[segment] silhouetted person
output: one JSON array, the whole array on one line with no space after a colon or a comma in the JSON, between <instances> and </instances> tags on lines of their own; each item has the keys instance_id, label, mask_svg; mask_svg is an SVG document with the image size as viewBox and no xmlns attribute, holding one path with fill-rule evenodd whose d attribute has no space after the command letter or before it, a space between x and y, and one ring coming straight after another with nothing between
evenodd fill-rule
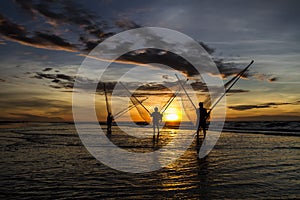
<instances>
[{"instance_id":1,"label":"silhouetted person","mask_svg":"<svg viewBox=\"0 0 300 200\"><path fill-rule=\"evenodd\" d=\"M155 138L155 128L157 128L158 132L159 135L159 123L160 123L162 119L162 115L159 111L158 113L158 108L156 107L155 106L154 111L151 115L153 124L153 138Z\"/></svg>"},{"instance_id":2,"label":"silhouetted person","mask_svg":"<svg viewBox=\"0 0 300 200\"><path fill-rule=\"evenodd\" d=\"M107 118L107 134L110 135L111 134L111 130L113 119L113 117L111 113L108 113Z\"/></svg>"},{"instance_id":3,"label":"silhouetted person","mask_svg":"<svg viewBox=\"0 0 300 200\"><path fill-rule=\"evenodd\" d=\"M203 102L200 102L199 104L199 108L197 110L197 144L199 144L199 134L202 129L204 137L205 139L206 135L206 121L208 117L208 115L207 111L203 106Z\"/></svg>"}]
</instances>

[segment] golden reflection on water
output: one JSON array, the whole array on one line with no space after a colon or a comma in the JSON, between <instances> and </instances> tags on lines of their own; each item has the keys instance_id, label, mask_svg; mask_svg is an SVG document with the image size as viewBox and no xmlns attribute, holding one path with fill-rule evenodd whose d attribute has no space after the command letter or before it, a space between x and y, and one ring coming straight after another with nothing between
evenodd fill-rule
<instances>
[{"instance_id":1,"label":"golden reflection on water","mask_svg":"<svg viewBox=\"0 0 300 200\"><path fill-rule=\"evenodd\" d=\"M109 168L91 156L82 144L73 126L74 125L36 126L10 130L3 129L0 135L2 140L1 146L3 151L1 172L2 190L6 195L15 195L17 199L29 199L33 197L61 199L62 197L71 199L75 197L82 199L90 198L113 199L121 197L125 199L271 199L282 197L288 199L296 199L299 195L298 181L300 168L299 157L299 151L300 137L276 136L259 134L223 133L217 144L210 154L203 160L197 159L197 153L194 144L176 161L162 169L148 173L138 174L125 173ZM161 134L161 141L153 145L152 138L141 139L139 149L143 147L148 151L152 151L168 142L177 134L175 130L166 131ZM137 139L130 138L130 140L113 132L111 139L115 142L122 144L122 148L133 149L129 144L139 144ZM155 156L153 162L159 162ZM119 131L114 127L114 131Z\"/></svg>"}]
</instances>

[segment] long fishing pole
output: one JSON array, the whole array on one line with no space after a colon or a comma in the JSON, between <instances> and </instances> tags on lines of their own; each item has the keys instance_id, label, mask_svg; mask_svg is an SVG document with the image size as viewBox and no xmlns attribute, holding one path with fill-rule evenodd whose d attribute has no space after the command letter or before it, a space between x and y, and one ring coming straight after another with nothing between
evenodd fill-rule
<instances>
[{"instance_id":1,"label":"long fishing pole","mask_svg":"<svg viewBox=\"0 0 300 200\"><path fill-rule=\"evenodd\" d=\"M179 92L180 91L175 91L177 92L173 94L162 108L160 111L161 114L163 114L167 109L176 97Z\"/></svg>"},{"instance_id":2,"label":"long fishing pole","mask_svg":"<svg viewBox=\"0 0 300 200\"><path fill-rule=\"evenodd\" d=\"M162 113L160 114L163 114L171 104L173 101L177 96L180 92L180 90L181 92L180 87L170 98L167 102L162 108L160 112ZM184 82L184 86L188 80L188 79Z\"/></svg>"},{"instance_id":3,"label":"long fishing pole","mask_svg":"<svg viewBox=\"0 0 300 200\"><path fill-rule=\"evenodd\" d=\"M240 78L248 69L254 62L254 60L252 60L246 67L246 68L241 71L238 75L229 81L230 82L234 80L234 81L230 86L230 87L226 89L226 90L219 98L210 109L210 111L209 111L207 116L209 116L209 115L211 112L215 107L221 100L230 90L233 86Z\"/></svg>"},{"instance_id":4,"label":"long fishing pole","mask_svg":"<svg viewBox=\"0 0 300 200\"><path fill-rule=\"evenodd\" d=\"M229 85L234 81L234 80L240 76L242 76L242 72L243 74L247 69L246 68L244 69L237 74L231 79L224 84L225 90L228 86ZM208 96L207 94L206 96ZM206 100L205 101L206 103Z\"/></svg>"},{"instance_id":5,"label":"long fishing pole","mask_svg":"<svg viewBox=\"0 0 300 200\"><path fill-rule=\"evenodd\" d=\"M195 105L188 94L183 85L181 82L181 81L178 76L179 75L175 74L176 78L177 78L180 85L182 89L183 89L189 100L192 104L195 109L197 109Z\"/></svg>"},{"instance_id":6,"label":"long fishing pole","mask_svg":"<svg viewBox=\"0 0 300 200\"><path fill-rule=\"evenodd\" d=\"M237 78L240 76L242 76L244 72L248 70L248 68L252 65L254 61L252 60L250 64L235 76L230 80L223 85L226 87Z\"/></svg>"},{"instance_id":7,"label":"long fishing pole","mask_svg":"<svg viewBox=\"0 0 300 200\"><path fill-rule=\"evenodd\" d=\"M119 112L114 115L114 119L121 117L126 111L129 111L135 107L137 106L133 104L134 105L129 106L128 108L124 109L123 110ZM148 97L146 97L146 98L141 100L141 103L148 99Z\"/></svg>"},{"instance_id":8,"label":"long fishing pole","mask_svg":"<svg viewBox=\"0 0 300 200\"><path fill-rule=\"evenodd\" d=\"M139 101L136 97L132 94L131 93L127 88L128 87L124 87L126 86L121 82L120 83L126 90L131 96L132 97L144 108L147 112L151 115L150 111Z\"/></svg>"}]
</instances>

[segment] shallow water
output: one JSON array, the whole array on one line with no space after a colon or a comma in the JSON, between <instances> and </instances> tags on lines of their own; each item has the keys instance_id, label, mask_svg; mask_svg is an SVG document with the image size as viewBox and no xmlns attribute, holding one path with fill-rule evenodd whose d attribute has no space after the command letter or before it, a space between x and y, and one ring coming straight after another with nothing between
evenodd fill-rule
<instances>
[{"instance_id":1,"label":"shallow water","mask_svg":"<svg viewBox=\"0 0 300 200\"><path fill-rule=\"evenodd\" d=\"M1 149L1 191L0 195L1 199L42 199L46 198L57 199L102 199L106 198L115 199L242 199L259 199L300 198L300 137L284 136L279 136L256 134L224 132L213 150L205 160L198 160L195 148L189 148L182 157L172 164L157 171L140 174L134 174L117 171L106 166L91 156L82 144L72 124L37 124L10 129L2 128L0 133Z\"/></svg>"}]
</instances>

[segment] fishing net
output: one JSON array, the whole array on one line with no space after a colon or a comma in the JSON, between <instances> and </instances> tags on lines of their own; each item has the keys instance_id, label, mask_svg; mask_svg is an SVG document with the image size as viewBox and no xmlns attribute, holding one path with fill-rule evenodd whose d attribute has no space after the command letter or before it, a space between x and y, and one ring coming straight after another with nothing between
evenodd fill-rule
<instances>
[{"instance_id":1,"label":"fishing net","mask_svg":"<svg viewBox=\"0 0 300 200\"><path fill-rule=\"evenodd\" d=\"M136 97L132 96L130 96L130 99L133 104L137 110L140 116L146 123L150 123L151 121L150 113L149 112L141 103L141 101L139 101Z\"/></svg>"}]
</instances>

